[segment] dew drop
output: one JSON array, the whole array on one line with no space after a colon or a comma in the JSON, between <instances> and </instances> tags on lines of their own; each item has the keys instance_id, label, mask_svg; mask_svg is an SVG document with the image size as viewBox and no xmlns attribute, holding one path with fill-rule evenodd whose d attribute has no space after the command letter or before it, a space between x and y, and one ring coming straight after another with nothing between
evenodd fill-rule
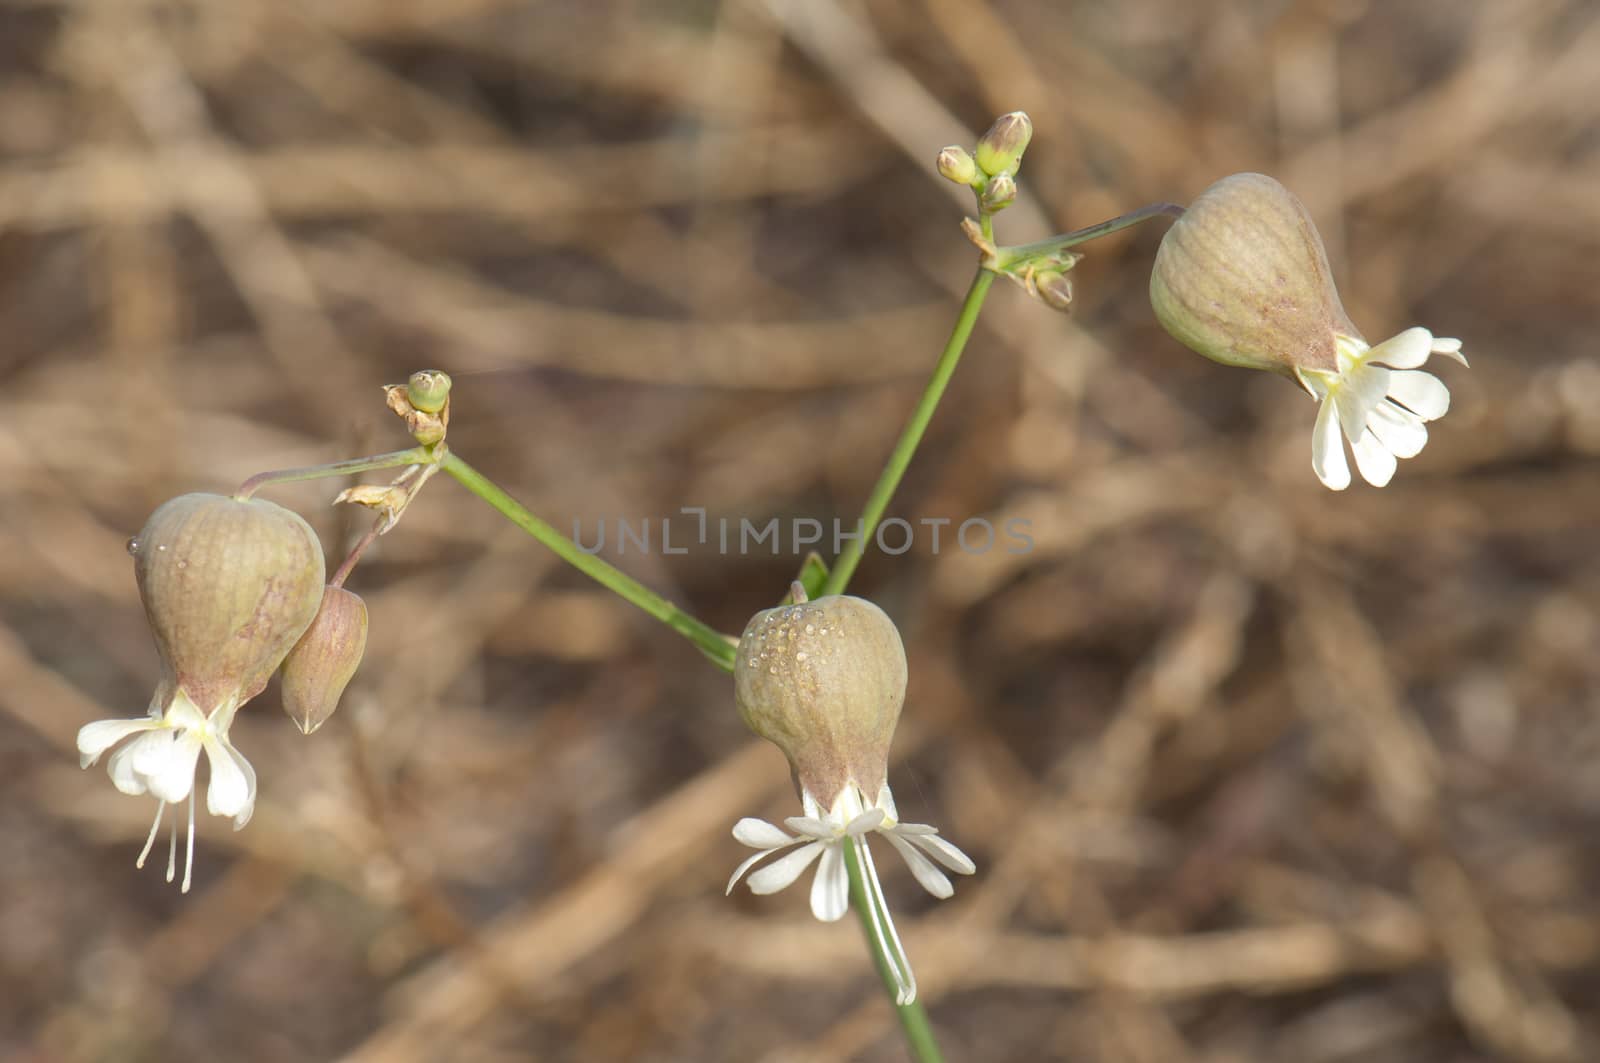
<instances>
[{"instance_id":1,"label":"dew drop","mask_svg":"<svg viewBox=\"0 0 1600 1063\"><path fill-rule=\"evenodd\" d=\"M825 627L821 628L819 634L825 637L828 633L828 629Z\"/></svg>"},{"instance_id":2,"label":"dew drop","mask_svg":"<svg viewBox=\"0 0 1600 1063\"><path fill-rule=\"evenodd\" d=\"M158 552L165 552L168 548L167 544L161 544L157 546Z\"/></svg>"},{"instance_id":3,"label":"dew drop","mask_svg":"<svg viewBox=\"0 0 1600 1063\"><path fill-rule=\"evenodd\" d=\"M187 569L188 565L188 560L179 560L177 567L181 570Z\"/></svg>"},{"instance_id":4,"label":"dew drop","mask_svg":"<svg viewBox=\"0 0 1600 1063\"><path fill-rule=\"evenodd\" d=\"M804 630L807 635L811 635L815 633L815 626L811 624L806 624Z\"/></svg>"},{"instance_id":5,"label":"dew drop","mask_svg":"<svg viewBox=\"0 0 1600 1063\"><path fill-rule=\"evenodd\" d=\"M128 539L126 545L127 552L132 556L137 556L142 544L139 537L135 536Z\"/></svg>"},{"instance_id":6,"label":"dew drop","mask_svg":"<svg viewBox=\"0 0 1600 1063\"><path fill-rule=\"evenodd\" d=\"M803 651L796 653L796 661L804 661L808 658L808 654Z\"/></svg>"},{"instance_id":7,"label":"dew drop","mask_svg":"<svg viewBox=\"0 0 1600 1063\"><path fill-rule=\"evenodd\" d=\"M774 666L769 666L769 674L774 675L778 675L778 669L776 665L772 665Z\"/></svg>"}]
</instances>

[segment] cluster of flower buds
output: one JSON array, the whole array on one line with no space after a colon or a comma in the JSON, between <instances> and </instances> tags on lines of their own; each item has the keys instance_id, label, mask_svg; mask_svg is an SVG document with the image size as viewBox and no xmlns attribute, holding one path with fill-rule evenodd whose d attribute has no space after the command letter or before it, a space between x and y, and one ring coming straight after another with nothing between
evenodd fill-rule
<instances>
[{"instance_id":1,"label":"cluster of flower buds","mask_svg":"<svg viewBox=\"0 0 1600 1063\"><path fill-rule=\"evenodd\" d=\"M96 721L81 728L77 743L84 768L120 744L107 763L111 782L125 794L154 796L160 803L138 866L149 855L169 804L188 802L188 836L183 888L189 889L193 856L195 776L202 751L211 767L205 805L210 814L232 818L237 830L250 820L256 799L256 773L231 742L230 729L239 708L262 691L275 671L285 668L285 707L307 733L328 717L358 661L365 633L365 607L341 588L325 588L323 550L312 528L294 512L264 500L198 493L180 496L161 505L129 544L139 591L161 661L161 677L145 718ZM175 875L177 831L175 822L169 847L168 880Z\"/></svg>"},{"instance_id":2,"label":"cluster of flower buds","mask_svg":"<svg viewBox=\"0 0 1600 1063\"><path fill-rule=\"evenodd\" d=\"M977 142L975 154L959 146L947 146L938 155L937 166L941 175L954 182L972 188L977 196L981 211L991 214L1003 209L1015 201L1017 190L1016 176L1024 153L1032 137L1032 123L1025 113L1018 111L1000 117Z\"/></svg>"},{"instance_id":3,"label":"cluster of flower buds","mask_svg":"<svg viewBox=\"0 0 1600 1063\"><path fill-rule=\"evenodd\" d=\"M937 168L944 178L973 189L981 215L989 216L1014 203L1017 193L1016 176L1032 136L1032 121L1021 111L1001 116L978 140L974 154L957 145L944 148L937 157ZM984 255L986 266L1009 277L1050 308L1064 312L1070 310L1074 289L1068 273L1082 256L1068 249L1039 251L1014 262L999 261L987 220L981 225L968 219L962 228Z\"/></svg>"},{"instance_id":4,"label":"cluster of flower buds","mask_svg":"<svg viewBox=\"0 0 1600 1063\"><path fill-rule=\"evenodd\" d=\"M1312 461L1315 473L1327 487L1340 491L1352 481L1341 435L1348 439L1362 477L1375 486L1387 485L1401 459L1417 455L1428 439L1425 423L1445 415L1450 395L1442 381L1419 368L1434 353L1465 363L1459 340L1435 337L1429 330L1415 326L1377 345L1369 345L1347 316L1338 295L1321 238L1305 205L1274 178L1249 172L1224 178L1203 192L1164 236L1151 276L1150 297L1157 318L1170 334L1197 352L1223 364L1273 372L1292 379L1321 404L1313 436Z\"/></svg>"},{"instance_id":5,"label":"cluster of flower buds","mask_svg":"<svg viewBox=\"0 0 1600 1063\"><path fill-rule=\"evenodd\" d=\"M738 646L734 673L737 710L751 730L774 743L788 758L804 814L784 820L788 831L763 820L745 817L734 828L734 838L757 851L737 868L728 884L728 891L758 862L781 849L799 848L749 875L749 887L757 894L775 893L791 884L814 862L819 862L811 893L812 913L822 921L838 920L849 907L845 846L855 853L874 912L884 912L883 922L873 928L899 979L902 1004L915 998L915 983L884 904L866 837L874 832L885 838L907 863L920 885L942 899L954 891L949 879L934 862L961 875L974 873L973 862L929 825L901 823L887 781L887 756L906 692L907 668L903 644L892 620L873 603L851 596L830 596L807 602L797 588L796 603L760 612L748 623Z\"/></svg>"}]
</instances>

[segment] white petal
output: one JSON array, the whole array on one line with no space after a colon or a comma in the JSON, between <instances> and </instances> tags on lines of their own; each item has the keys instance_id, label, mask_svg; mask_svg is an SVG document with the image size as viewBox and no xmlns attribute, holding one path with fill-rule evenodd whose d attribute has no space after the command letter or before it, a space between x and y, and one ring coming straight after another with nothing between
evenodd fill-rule
<instances>
[{"instance_id":1,"label":"white petal","mask_svg":"<svg viewBox=\"0 0 1600 1063\"><path fill-rule=\"evenodd\" d=\"M816 839L832 839L835 833L834 826L822 819L811 817L788 817L784 822L789 829L799 835Z\"/></svg>"},{"instance_id":2,"label":"white petal","mask_svg":"<svg viewBox=\"0 0 1600 1063\"><path fill-rule=\"evenodd\" d=\"M210 767L210 780L207 793L207 810L209 814L233 817L241 815L251 803L252 795L249 779L239 765L239 757L214 737L204 741L204 748Z\"/></svg>"},{"instance_id":3,"label":"white petal","mask_svg":"<svg viewBox=\"0 0 1600 1063\"><path fill-rule=\"evenodd\" d=\"M223 747L234 760L246 780L247 795L245 805L233 816L233 826L236 831L243 828L252 817L257 791L257 778L253 768L247 759L224 738L220 741Z\"/></svg>"},{"instance_id":4,"label":"white petal","mask_svg":"<svg viewBox=\"0 0 1600 1063\"><path fill-rule=\"evenodd\" d=\"M874 805L884 811L886 820L893 822L900 818L890 789L886 783L881 786Z\"/></svg>"},{"instance_id":5,"label":"white petal","mask_svg":"<svg viewBox=\"0 0 1600 1063\"><path fill-rule=\"evenodd\" d=\"M872 808L864 811L849 822L845 829L846 834L853 837L859 837L878 828L886 818L885 811L880 808Z\"/></svg>"},{"instance_id":6,"label":"white petal","mask_svg":"<svg viewBox=\"0 0 1600 1063\"><path fill-rule=\"evenodd\" d=\"M1421 452L1428 439L1427 429L1421 419L1409 411L1389 401L1379 404L1368 423L1368 429L1376 434L1379 440L1398 458L1410 458Z\"/></svg>"},{"instance_id":7,"label":"white petal","mask_svg":"<svg viewBox=\"0 0 1600 1063\"><path fill-rule=\"evenodd\" d=\"M96 721L83 726L78 732L77 747L80 754L80 766L85 768L91 765L107 750L130 735L160 726L160 721L146 717L138 719Z\"/></svg>"},{"instance_id":8,"label":"white petal","mask_svg":"<svg viewBox=\"0 0 1600 1063\"><path fill-rule=\"evenodd\" d=\"M1330 398L1335 402L1340 423L1347 438L1353 443L1362 435L1371 412L1384 400L1389 388L1392 371L1376 366L1359 366L1346 374L1340 385Z\"/></svg>"},{"instance_id":9,"label":"white petal","mask_svg":"<svg viewBox=\"0 0 1600 1063\"><path fill-rule=\"evenodd\" d=\"M108 762L107 770L110 778L117 790L131 796L139 796L148 792L145 777L134 770L132 752L134 744L130 744L113 753Z\"/></svg>"},{"instance_id":10,"label":"white petal","mask_svg":"<svg viewBox=\"0 0 1600 1063\"><path fill-rule=\"evenodd\" d=\"M929 859L915 848L905 839L891 831L883 833L907 864L917 881L931 894L941 899L945 899L953 895L954 889L947 876L937 869Z\"/></svg>"},{"instance_id":11,"label":"white petal","mask_svg":"<svg viewBox=\"0 0 1600 1063\"><path fill-rule=\"evenodd\" d=\"M150 792L160 799L175 803L188 797L193 790L194 778L202 744L199 737L190 732L183 732L170 747L170 754L159 769L144 773ZM140 766L136 754L135 765L137 770Z\"/></svg>"},{"instance_id":12,"label":"white petal","mask_svg":"<svg viewBox=\"0 0 1600 1063\"><path fill-rule=\"evenodd\" d=\"M150 777L160 774L170 761L179 732L163 727L149 732L130 742L127 748L132 771L149 781Z\"/></svg>"},{"instance_id":13,"label":"white petal","mask_svg":"<svg viewBox=\"0 0 1600 1063\"><path fill-rule=\"evenodd\" d=\"M763 895L779 892L794 882L829 846L821 842L811 842L751 874L748 880L749 887L754 894Z\"/></svg>"},{"instance_id":14,"label":"white petal","mask_svg":"<svg viewBox=\"0 0 1600 1063\"><path fill-rule=\"evenodd\" d=\"M733 837L742 844L749 847L770 851L795 843L800 839L792 837L776 826L766 821L746 816L737 822L732 831Z\"/></svg>"},{"instance_id":15,"label":"white petal","mask_svg":"<svg viewBox=\"0 0 1600 1063\"><path fill-rule=\"evenodd\" d=\"M1388 397L1413 411L1424 421L1437 419L1445 414L1449 407L1449 393L1447 387L1436 377L1426 372L1412 370L1393 373L1388 388Z\"/></svg>"},{"instance_id":16,"label":"white petal","mask_svg":"<svg viewBox=\"0 0 1600 1063\"><path fill-rule=\"evenodd\" d=\"M740 879L749 868L770 854L774 850L768 849L753 854L740 863L730 878L725 891L725 896L729 894Z\"/></svg>"},{"instance_id":17,"label":"white petal","mask_svg":"<svg viewBox=\"0 0 1600 1063\"><path fill-rule=\"evenodd\" d=\"M1313 433L1313 468L1320 481L1331 490L1343 490L1350 485L1350 475L1333 401L1328 399L1321 403Z\"/></svg>"},{"instance_id":18,"label":"white petal","mask_svg":"<svg viewBox=\"0 0 1600 1063\"><path fill-rule=\"evenodd\" d=\"M931 827L928 832L909 832L906 840L926 851L947 868L962 874L974 874L976 869L974 862L961 850L945 839L932 832Z\"/></svg>"},{"instance_id":19,"label":"white petal","mask_svg":"<svg viewBox=\"0 0 1600 1063\"><path fill-rule=\"evenodd\" d=\"M816 918L825 922L837 921L848 909L848 872L841 845L835 844L826 847L813 882L810 897L811 910Z\"/></svg>"},{"instance_id":20,"label":"white petal","mask_svg":"<svg viewBox=\"0 0 1600 1063\"><path fill-rule=\"evenodd\" d=\"M1413 369L1424 364L1435 346L1431 331L1420 327L1412 327L1370 349L1364 360L1372 362L1379 362L1396 369Z\"/></svg>"},{"instance_id":21,"label":"white petal","mask_svg":"<svg viewBox=\"0 0 1600 1063\"><path fill-rule=\"evenodd\" d=\"M1468 366L1468 361L1461 352L1462 343L1459 339L1451 338L1435 338L1430 352L1452 358L1464 366Z\"/></svg>"},{"instance_id":22,"label":"white petal","mask_svg":"<svg viewBox=\"0 0 1600 1063\"><path fill-rule=\"evenodd\" d=\"M1365 431L1353 446L1357 466L1363 478L1369 483L1377 487L1387 486L1397 469L1397 459L1371 431Z\"/></svg>"}]
</instances>

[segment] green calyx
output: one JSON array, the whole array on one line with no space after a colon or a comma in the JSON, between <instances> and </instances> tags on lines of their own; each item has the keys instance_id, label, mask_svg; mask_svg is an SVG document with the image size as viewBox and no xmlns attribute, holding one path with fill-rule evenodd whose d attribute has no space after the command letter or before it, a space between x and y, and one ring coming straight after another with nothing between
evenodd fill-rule
<instances>
[{"instance_id":1,"label":"green calyx","mask_svg":"<svg viewBox=\"0 0 1600 1063\"><path fill-rule=\"evenodd\" d=\"M736 700L740 714L752 731L776 744L787 755L801 788L826 806L851 782L872 800L884 784L888 752L904 699L907 677L904 648L895 625L875 604L853 596L832 596L758 612L747 625L738 647L734 673Z\"/></svg>"},{"instance_id":2,"label":"green calyx","mask_svg":"<svg viewBox=\"0 0 1600 1063\"><path fill-rule=\"evenodd\" d=\"M167 682L182 690L197 707L208 714L230 700L236 705L257 695L317 614L324 577L323 552L314 532L298 514L268 501L199 493L177 496L157 509L130 545L140 595L162 659Z\"/></svg>"},{"instance_id":3,"label":"green calyx","mask_svg":"<svg viewBox=\"0 0 1600 1063\"><path fill-rule=\"evenodd\" d=\"M976 147L976 164L981 171L991 177L1014 176L1020 168L1022 157L1031 140L1032 122L1024 112L1016 111L999 117L979 140Z\"/></svg>"},{"instance_id":4,"label":"green calyx","mask_svg":"<svg viewBox=\"0 0 1600 1063\"><path fill-rule=\"evenodd\" d=\"M437 413L443 409L448 401L452 381L448 374L434 370L424 370L412 374L408 380L406 391L407 398L415 409L425 413Z\"/></svg>"},{"instance_id":5,"label":"green calyx","mask_svg":"<svg viewBox=\"0 0 1600 1063\"><path fill-rule=\"evenodd\" d=\"M324 591L320 608L311 624L283 661L281 669L283 708L304 734L312 734L333 714L346 687L358 668L364 652L368 629L368 610L360 597L344 588L329 585Z\"/></svg>"},{"instance_id":6,"label":"green calyx","mask_svg":"<svg viewBox=\"0 0 1600 1063\"><path fill-rule=\"evenodd\" d=\"M1150 296L1155 315L1166 330L1186 346L1220 363L1292 375L1297 371L1335 371L1337 335L1360 336L1346 315L1335 287L1322 241L1305 206L1279 182L1265 175L1248 173L1226 177L1205 190L1164 235L1151 275Z\"/></svg>"}]
</instances>

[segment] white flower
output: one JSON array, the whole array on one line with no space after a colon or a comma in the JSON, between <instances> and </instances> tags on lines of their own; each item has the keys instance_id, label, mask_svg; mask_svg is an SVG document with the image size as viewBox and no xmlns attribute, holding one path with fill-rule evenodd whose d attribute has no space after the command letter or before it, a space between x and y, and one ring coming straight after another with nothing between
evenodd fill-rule
<instances>
[{"instance_id":1,"label":"white flower","mask_svg":"<svg viewBox=\"0 0 1600 1063\"><path fill-rule=\"evenodd\" d=\"M149 836L136 864L142 868L154 842L168 805L188 800L188 827L183 892L190 889L194 839L194 788L199 756L204 749L211 769L205 804L209 813L233 818L235 829L242 828L252 816L256 793L256 776L250 764L232 745L227 734L239 705L232 699L225 701L207 717L181 689L176 689L163 711L160 692L152 702L150 715L140 719L95 721L80 729L77 740L81 766L86 768L123 740L138 735L111 755L107 771L117 790L130 795L151 794L159 803ZM177 824L173 823L166 880L172 881L175 876Z\"/></svg>"},{"instance_id":2,"label":"white flower","mask_svg":"<svg viewBox=\"0 0 1600 1063\"><path fill-rule=\"evenodd\" d=\"M1329 488L1342 491L1352 481L1340 434L1349 439L1361 477L1374 486L1385 486L1396 471L1397 459L1413 457L1423 449L1428 437L1425 423L1443 416L1449 408L1449 391L1437 377L1419 369L1433 353L1450 357L1466 365L1459 339L1435 338L1427 329L1415 326L1371 348L1359 338L1341 333L1336 336L1337 371L1327 372L1297 366L1295 377L1321 405L1313 433L1312 461L1317 476Z\"/></svg>"},{"instance_id":3,"label":"white flower","mask_svg":"<svg viewBox=\"0 0 1600 1063\"><path fill-rule=\"evenodd\" d=\"M849 883L844 847L848 842L855 851L869 897L868 909L874 935L879 939L899 981L899 1004L907 1004L915 999L915 981L884 901L866 837L875 832L885 837L906 862L916 879L930 893L944 900L954 893L950 880L933 862L959 874L974 874L975 864L929 825L899 823L890 788L884 785L875 803L867 803L858 787L849 783L826 812L808 792L801 793L805 816L787 818L784 823L794 835L762 819L742 818L732 830L735 840L758 851L737 867L726 886L728 893L754 865L768 856L794 846L800 847L749 875L748 884L752 892L761 895L779 892L796 881L814 862L818 864L809 899L814 917L827 923L841 918L849 908Z\"/></svg>"}]
</instances>

